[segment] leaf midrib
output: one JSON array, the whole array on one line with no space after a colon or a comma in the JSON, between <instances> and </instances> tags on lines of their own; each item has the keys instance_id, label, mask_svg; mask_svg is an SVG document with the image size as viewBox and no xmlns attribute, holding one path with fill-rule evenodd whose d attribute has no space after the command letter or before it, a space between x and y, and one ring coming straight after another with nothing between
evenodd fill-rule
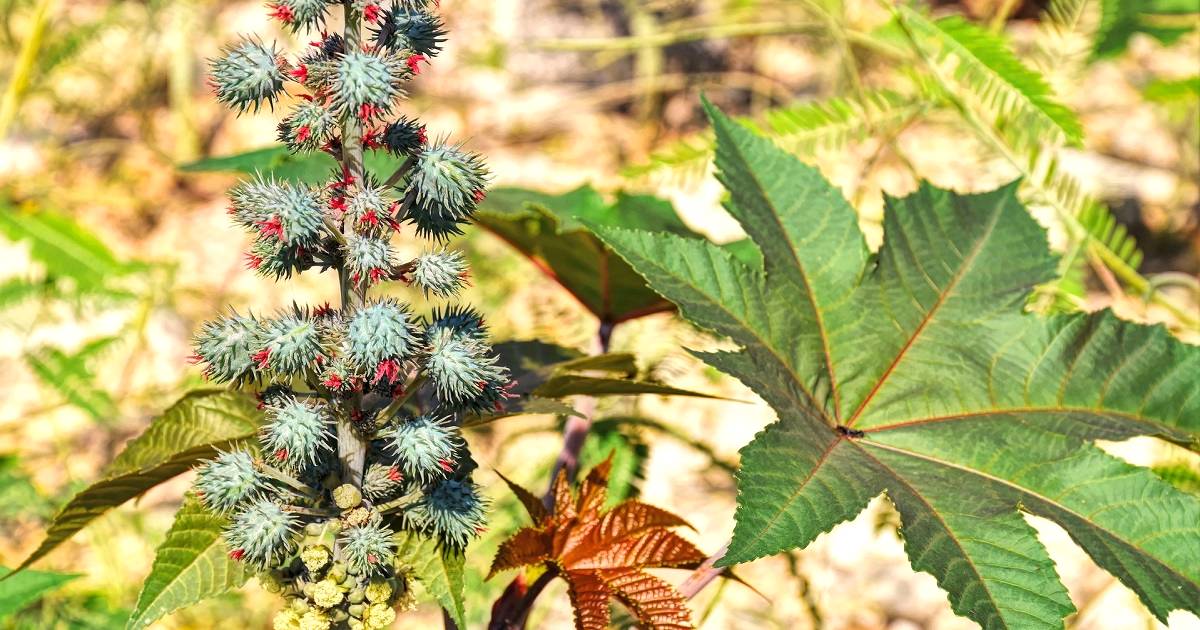
<instances>
[{"instance_id":1,"label":"leaf midrib","mask_svg":"<svg viewBox=\"0 0 1200 630\"><path fill-rule=\"evenodd\" d=\"M801 261L796 250L796 246L781 219L779 210L770 198L755 169L746 168L760 196L770 210L769 215L776 225L792 259L805 291L808 303L813 313L824 356L825 371L830 379L830 390L833 396L834 423L840 422L840 413L839 390L835 377L824 316L811 285L805 265ZM829 423L828 414L822 406L818 405L812 393L801 387L815 407ZM733 151L747 166L751 163L737 142L732 142Z\"/></svg>"},{"instance_id":2,"label":"leaf midrib","mask_svg":"<svg viewBox=\"0 0 1200 630\"><path fill-rule=\"evenodd\" d=\"M1149 425L1159 430L1154 433L1172 441L1169 435L1174 432L1163 431L1164 425L1159 421L1141 416L1133 413L1116 411L1100 408L1075 407L1071 406L1036 406L1030 407L998 408L972 411L904 420L884 425L873 426L862 429L863 432L870 434L934 424L946 424L962 421L968 421L995 416L1029 414L1080 414L1113 417L1139 424Z\"/></svg>"},{"instance_id":3,"label":"leaf midrib","mask_svg":"<svg viewBox=\"0 0 1200 630\"><path fill-rule=\"evenodd\" d=\"M955 273L947 284L939 293L935 302L927 311L918 325L911 334L884 372L877 380L871 390L859 405L846 423L847 427L853 427L867 407L915 343L961 281L973 267L974 263L991 237L1003 212L1005 198L994 204L993 211L986 228L973 245L969 253L963 259Z\"/></svg>"}]
</instances>

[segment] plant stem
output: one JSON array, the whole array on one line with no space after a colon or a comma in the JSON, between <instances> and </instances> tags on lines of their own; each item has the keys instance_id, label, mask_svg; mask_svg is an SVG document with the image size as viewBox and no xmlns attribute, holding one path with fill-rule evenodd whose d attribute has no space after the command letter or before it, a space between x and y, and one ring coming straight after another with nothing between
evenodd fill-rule
<instances>
[{"instance_id":1,"label":"plant stem","mask_svg":"<svg viewBox=\"0 0 1200 630\"><path fill-rule=\"evenodd\" d=\"M367 443L359 436L352 423L352 414L359 411L357 399L347 404L346 412L337 422L338 456L342 466L342 481L361 488L367 449ZM354 112L348 112L342 118L342 165L345 172L357 182L361 182L364 175L363 162L362 127ZM366 291L352 286L347 269L342 263L338 269L342 313L363 303ZM352 0L344 0L345 27L344 32L345 45L348 50L357 49L360 43L360 14L354 7ZM343 240L347 237L352 227L342 224Z\"/></svg>"},{"instance_id":2,"label":"plant stem","mask_svg":"<svg viewBox=\"0 0 1200 630\"><path fill-rule=\"evenodd\" d=\"M578 406L582 414L568 416L565 423L563 437L563 445L550 476L550 487L543 497L543 502L549 509L553 509L553 483L561 470L566 470L569 481L574 479L578 468L578 458L591 426L596 404L595 397L581 397ZM608 353L614 324L603 320L599 326L596 343L600 354Z\"/></svg>"},{"instance_id":3,"label":"plant stem","mask_svg":"<svg viewBox=\"0 0 1200 630\"><path fill-rule=\"evenodd\" d=\"M316 499L317 495L312 489L298 480L284 472L277 469L260 461L257 467L263 474L286 485L309 498Z\"/></svg>"},{"instance_id":4,"label":"plant stem","mask_svg":"<svg viewBox=\"0 0 1200 630\"><path fill-rule=\"evenodd\" d=\"M35 7L30 30L22 46L16 63L12 70L9 81L0 104L0 139L5 138L19 108L22 97L34 73L37 57L53 7L57 4L56 0L40 0Z\"/></svg>"},{"instance_id":5,"label":"plant stem","mask_svg":"<svg viewBox=\"0 0 1200 630\"><path fill-rule=\"evenodd\" d=\"M502 614L498 617L493 617L488 626L488 630L519 630L525 626L535 600L549 583L557 576L557 571L546 569L526 590L520 601L513 607L511 612Z\"/></svg>"},{"instance_id":6,"label":"plant stem","mask_svg":"<svg viewBox=\"0 0 1200 630\"><path fill-rule=\"evenodd\" d=\"M712 566L724 556L728 549L728 543L706 560L686 578L684 582L678 587L678 591L686 598L690 599L696 595L710 583L724 572L725 568L717 568Z\"/></svg>"}]
</instances>

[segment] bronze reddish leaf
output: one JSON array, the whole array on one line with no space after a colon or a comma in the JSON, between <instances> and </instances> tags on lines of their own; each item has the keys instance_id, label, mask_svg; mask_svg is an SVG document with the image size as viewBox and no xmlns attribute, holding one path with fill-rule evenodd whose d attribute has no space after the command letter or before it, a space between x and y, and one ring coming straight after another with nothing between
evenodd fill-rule
<instances>
[{"instance_id":1,"label":"bronze reddish leaf","mask_svg":"<svg viewBox=\"0 0 1200 630\"><path fill-rule=\"evenodd\" d=\"M675 588L652 575L632 569L600 571L599 576L616 598L632 612L637 619L639 626L656 630L685 629L691 628L690 613L686 600Z\"/></svg>"},{"instance_id":2,"label":"bronze reddish leaf","mask_svg":"<svg viewBox=\"0 0 1200 630\"><path fill-rule=\"evenodd\" d=\"M568 584L568 593L574 612L576 630L607 630L610 618L608 599L612 594L602 579L595 572L576 572L562 575Z\"/></svg>"}]
</instances>

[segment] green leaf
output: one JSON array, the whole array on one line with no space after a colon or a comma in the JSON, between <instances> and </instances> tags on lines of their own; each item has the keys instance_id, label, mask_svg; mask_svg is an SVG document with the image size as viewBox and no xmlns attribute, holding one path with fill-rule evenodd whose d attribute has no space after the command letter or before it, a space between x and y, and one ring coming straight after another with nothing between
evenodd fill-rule
<instances>
[{"instance_id":1,"label":"green leaf","mask_svg":"<svg viewBox=\"0 0 1200 630\"><path fill-rule=\"evenodd\" d=\"M1041 75L1028 67L1016 57L1003 37L956 16L948 17L932 22L907 7L901 7L899 11L905 24L932 45L932 53L940 61L952 60L954 77L961 87L971 92L976 100L990 111L993 117L1013 133L1023 135L1023 146L1037 146L1046 142L1064 142L1078 146L1083 140L1083 127L1074 112L1055 100L1053 90Z\"/></svg>"},{"instance_id":2,"label":"green leaf","mask_svg":"<svg viewBox=\"0 0 1200 630\"><path fill-rule=\"evenodd\" d=\"M66 216L46 211L34 211L3 206L0 210L0 233L13 242L29 242L31 258L44 266L49 277L53 279L69 279L75 283L75 289L82 293L95 292L109 292L106 288L113 278L137 269L137 265L119 261L103 242Z\"/></svg>"},{"instance_id":3,"label":"green leaf","mask_svg":"<svg viewBox=\"0 0 1200 630\"><path fill-rule=\"evenodd\" d=\"M16 568L18 572L46 555L88 524L108 511L189 469L203 459L211 457L219 450L226 450L254 438L262 418L252 397L245 394L222 390L203 390L187 394L153 422L146 432L130 441L106 471L105 477L79 493L55 516L41 545Z\"/></svg>"},{"instance_id":4,"label":"green leaf","mask_svg":"<svg viewBox=\"0 0 1200 630\"><path fill-rule=\"evenodd\" d=\"M459 628L465 628L464 587L465 583L464 570L465 558L464 553L440 546L436 540L414 532L406 531L395 534L397 548L396 558L398 562L406 564L411 573L422 585L425 590L449 615Z\"/></svg>"},{"instance_id":5,"label":"green leaf","mask_svg":"<svg viewBox=\"0 0 1200 630\"><path fill-rule=\"evenodd\" d=\"M804 546L884 493L900 512L905 546L914 568L931 573L948 593L952 609L988 628L1059 628L1073 608L1049 558L1022 512L1060 523L1096 562L1131 588L1161 621L1174 608L1200 612L1200 570L1195 543L1200 538L1200 500L1098 449L1093 442L1149 435L1200 450L1199 347L1184 345L1161 328L1123 322L1108 312L1043 317L1022 312L1031 288L1051 278L1056 267L1043 232L1016 199L1014 184L984 194L964 195L923 185L907 198L886 200L883 246L869 256L849 205L814 170L710 108L717 137L717 167L731 197L727 207L764 254L763 270L745 266L709 243L672 235L599 227L595 231L690 320L739 344L737 352L700 353L702 358L753 388L774 408L779 418L743 450L735 531L724 566Z\"/></svg>"},{"instance_id":6,"label":"green leaf","mask_svg":"<svg viewBox=\"0 0 1200 630\"><path fill-rule=\"evenodd\" d=\"M64 584L80 576L76 574L36 571L26 571L9 579L0 579L0 619L4 619L14 614L35 601L45 594L60 587ZM6 578L12 573L9 569L0 567L0 578Z\"/></svg>"},{"instance_id":7,"label":"green leaf","mask_svg":"<svg viewBox=\"0 0 1200 630\"><path fill-rule=\"evenodd\" d=\"M571 294L586 308L602 321L615 323L671 309L672 305L647 287L644 282L625 262L611 254L604 245L584 228L582 222L668 232L691 236L699 236L680 220L670 202L643 195L618 194L614 202L609 204L593 189L586 186L561 195L550 195L517 188L501 188L490 192L475 216L475 222L498 236L530 259L537 267ZM739 248L738 254L753 262L756 253L752 248Z\"/></svg>"},{"instance_id":8,"label":"green leaf","mask_svg":"<svg viewBox=\"0 0 1200 630\"><path fill-rule=\"evenodd\" d=\"M337 167L336 161L329 155L322 152L294 154L281 144L230 156L203 159L178 167L183 172L237 172L245 174L263 173L281 179L312 184L324 183L331 178ZM372 151L364 154L364 164L369 172L385 180L402 163L386 152Z\"/></svg>"},{"instance_id":9,"label":"green leaf","mask_svg":"<svg viewBox=\"0 0 1200 630\"><path fill-rule=\"evenodd\" d=\"M1126 49L1131 38L1138 33L1148 34L1163 44L1172 44L1183 35L1194 29L1200 9L1193 0L1100 0L1101 18L1093 44L1092 57L1096 59L1118 55Z\"/></svg>"},{"instance_id":10,"label":"green leaf","mask_svg":"<svg viewBox=\"0 0 1200 630\"><path fill-rule=\"evenodd\" d=\"M553 399L576 395L602 396L607 395L631 395L652 394L668 396L686 396L710 398L720 398L711 395L678 388L650 381L643 381L615 378L594 377L575 374L560 374L552 377L534 390L534 394L539 397Z\"/></svg>"},{"instance_id":11,"label":"green leaf","mask_svg":"<svg viewBox=\"0 0 1200 630\"><path fill-rule=\"evenodd\" d=\"M185 499L166 538L157 551L152 569L143 586L136 605L125 627L130 629L149 626L153 622L174 611L237 588L241 587L251 575L244 564L230 559L221 534L228 521L205 508L193 495L189 494Z\"/></svg>"},{"instance_id":12,"label":"green leaf","mask_svg":"<svg viewBox=\"0 0 1200 630\"><path fill-rule=\"evenodd\" d=\"M25 355L26 363L43 384L56 391L70 404L88 413L94 419L101 422L109 422L113 420L117 411L116 406L110 395L97 384L95 374L87 363L85 354L68 355L55 348L43 347Z\"/></svg>"}]
</instances>

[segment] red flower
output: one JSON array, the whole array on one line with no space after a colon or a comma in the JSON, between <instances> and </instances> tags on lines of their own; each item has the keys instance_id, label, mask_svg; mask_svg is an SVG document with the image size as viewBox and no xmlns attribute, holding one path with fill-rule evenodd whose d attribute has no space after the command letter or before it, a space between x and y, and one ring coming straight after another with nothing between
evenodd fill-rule
<instances>
[{"instance_id":1,"label":"red flower","mask_svg":"<svg viewBox=\"0 0 1200 630\"><path fill-rule=\"evenodd\" d=\"M438 463L443 470L448 473L452 472L454 468L453 464L450 460L446 459L440 459Z\"/></svg>"},{"instance_id":2,"label":"red flower","mask_svg":"<svg viewBox=\"0 0 1200 630\"><path fill-rule=\"evenodd\" d=\"M305 142L311 135L311 130L309 126L305 125L297 129L296 140L298 142Z\"/></svg>"},{"instance_id":3,"label":"red flower","mask_svg":"<svg viewBox=\"0 0 1200 630\"><path fill-rule=\"evenodd\" d=\"M282 462L287 460L288 456L288 452L286 448L282 448L277 450L274 454L275 459Z\"/></svg>"},{"instance_id":4,"label":"red flower","mask_svg":"<svg viewBox=\"0 0 1200 630\"><path fill-rule=\"evenodd\" d=\"M428 60L423 54L413 54L406 61L409 70L415 75L419 75L420 71L419 62Z\"/></svg>"},{"instance_id":5,"label":"red flower","mask_svg":"<svg viewBox=\"0 0 1200 630\"><path fill-rule=\"evenodd\" d=\"M485 199L486 195L486 191L482 189L478 189L474 191L474 199L475 203L480 203Z\"/></svg>"},{"instance_id":6,"label":"red flower","mask_svg":"<svg viewBox=\"0 0 1200 630\"><path fill-rule=\"evenodd\" d=\"M335 374L331 374L321 383L325 386L334 390L340 390L345 383L339 375Z\"/></svg>"},{"instance_id":7,"label":"red flower","mask_svg":"<svg viewBox=\"0 0 1200 630\"><path fill-rule=\"evenodd\" d=\"M268 220L256 223L260 228L260 234L265 237L275 237L281 240L285 238L281 219L277 216L273 216Z\"/></svg>"},{"instance_id":8,"label":"red flower","mask_svg":"<svg viewBox=\"0 0 1200 630\"><path fill-rule=\"evenodd\" d=\"M364 122L369 120L375 116L381 111L379 107L370 103L364 103L359 106L358 117Z\"/></svg>"},{"instance_id":9,"label":"red flower","mask_svg":"<svg viewBox=\"0 0 1200 630\"><path fill-rule=\"evenodd\" d=\"M403 477L398 468L394 466L389 468L387 476L389 480L396 482L402 481Z\"/></svg>"},{"instance_id":10,"label":"red flower","mask_svg":"<svg viewBox=\"0 0 1200 630\"><path fill-rule=\"evenodd\" d=\"M369 271L369 277L372 282L378 282L383 279L387 277L388 273L387 270L380 268L374 268Z\"/></svg>"},{"instance_id":11,"label":"red flower","mask_svg":"<svg viewBox=\"0 0 1200 630\"><path fill-rule=\"evenodd\" d=\"M313 316L319 318L326 317L330 316L334 314L334 310L328 301L321 306L315 308L313 312Z\"/></svg>"},{"instance_id":12,"label":"red flower","mask_svg":"<svg viewBox=\"0 0 1200 630\"><path fill-rule=\"evenodd\" d=\"M339 195L331 198L330 203L330 209L340 212L345 212L346 208L346 201L345 197Z\"/></svg>"},{"instance_id":13,"label":"red flower","mask_svg":"<svg viewBox=\"0 0 1200 630\"><path fill-rule=\"evenodd\" d=\"M418 140L421 145L425 145L427 142L427 134L425 126L419 127L417 132Z\"/></svg>"},{"instance_id":14,"label":"red flower","mask_svg":"<svg viewBox=\"0 0 1200 630\"><path fill-rule=\"evenodd\" d=\"M376 383L385 378L389 384L393 383L400 377L400 364L398 360L394 359L387 359L379 363L375 374L372 383Z\"/></svg>"},{"instance_id":15,"label":"red flower","mask_svg":"<svg viewBox=\"0 0 1200 630\"><path fill-rule=\"evenodd\" d=\"M197 353L198 354L192 354L187 357L187 362L192 365L196 365L204 361L203 357Z\"/></svg>"},{"instance_id":16,"label":"red flower","mask_svg":"<svg viewBox=\"0 0 1200 630\"><path fill-rule=\"evenodd\" d=\"M246 267L249 269L258 269L264 261L262 257L259 256L252 253L246 253Z\"/></svg>"},{"instance_id":17,"label":"red flower","mask_svg":"<svg viewBox=\"0 0 1200 630\"><path fill-rule=\"evenodd\" d=\"M270 5L271 10L270 16L279 20L284 23L290 24L295 18L294 14L291 8L282 4Z\"/></svg>"},{"instance_id":18,"label":"red flower","mask_svg":"<svg viewBox=\"0 0 1200 630\"><path fill-rule=\"evenodd\" d=\"M290 76L294 78L297 83L306 83L308 76L308 70L306 64L301 64L289 72Z\"/></svg>"},{"instance_id":19,"label":"red flower","mask_svg":"<svg viewBox=\"0 0 1200 630\"><path fill-rule=\"evenodd\" d=\"M237 561L241 561L245 555L245 551L242 549L236 549L229 552L229 557Z\"/></svg>"},{"instance_id":20,"label":"red flower","mask_svg":"<svg viewBox=\"0 0 1200 630\"><path fill-rule=\"evenodd\" d=\"M270 348L265 348L252 356L252 360L256 362L259 369L265 369L269 366L270 356Z\"/></svg>"},{"instance_id":21,"label":"red flower","mask_svg":"<svg viewBox=\"0 0 1200 630\"><path fill-rule=\"evenodd\" d=\"M375 4L365 6L363 15L365 20L370 23L374 24L378 19L380 11L380 7Z\"/></svg>"}]
</instances>

